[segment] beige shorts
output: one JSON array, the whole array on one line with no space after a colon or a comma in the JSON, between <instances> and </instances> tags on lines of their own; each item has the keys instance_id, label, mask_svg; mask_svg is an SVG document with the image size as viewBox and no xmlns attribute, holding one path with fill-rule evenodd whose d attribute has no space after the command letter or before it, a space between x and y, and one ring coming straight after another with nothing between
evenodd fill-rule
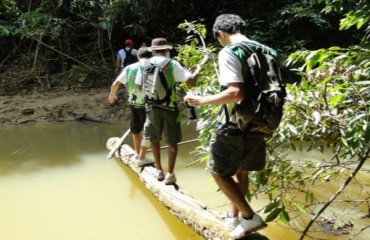
<instances>
[{"instance_id":1,"label":"beige shorts","mask_svg":"<svg viewBox=\"0 0 370 240\"><path fill-rule=\"evenodd\" d=\"M175 145L180 142L181 142L182 138L181 125L179 118L179 111L169 111L159 108L154 107L149 111L147 113L147 119L144 126L144 138L151 142L157 142L161 141L163 132L164 134L168 145Z\"/></svg>"}]
</instances>

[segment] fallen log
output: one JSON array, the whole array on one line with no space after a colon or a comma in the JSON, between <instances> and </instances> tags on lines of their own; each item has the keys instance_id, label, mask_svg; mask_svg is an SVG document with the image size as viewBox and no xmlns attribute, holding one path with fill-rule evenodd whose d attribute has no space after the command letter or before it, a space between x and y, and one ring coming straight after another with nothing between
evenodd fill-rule
<instances>
[{"instance_id":1,"label":"fallen log","mask_svg":"<svg viewBox=\"0 0 370 240\"><path fill-rule=\"evenodd\" d=\"M120 149L116 151L115 156L120 158L120 160L134 171L147 188L156 197L159 202L169 210L171 214L187 225L205 239L220 240L229 239L227 227L224 223L223 218L219 213L209 208L204 204L200 202L193 197L189 195L177 185L166 185L162 182L157 181L154 176L155 170L154 166L137 167L133 160L135 152L129 145L123 144ZM109 138L106 145L109 150L114 149L119 142L120 138L116 137L117 138Z\"/></svg>"}]
</instances>

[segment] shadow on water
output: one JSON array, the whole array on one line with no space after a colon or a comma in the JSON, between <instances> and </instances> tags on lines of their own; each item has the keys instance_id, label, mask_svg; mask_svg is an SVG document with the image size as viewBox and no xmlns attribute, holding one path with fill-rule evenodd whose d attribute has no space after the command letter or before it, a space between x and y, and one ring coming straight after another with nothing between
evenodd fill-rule
<instances>
[{"instance_id":1,"label":"shadow on water","mask_svg":"<svg viewBox=\"0 0 370 240\"><path fill-rule=\"evenodd\" d=\"M129 191L129 196L134 194L134 191L139 191L148 199L149 199L151 203L157 211L159 215L167 225L169 230L173 235L175 239L184 239L199 240L203 239L189 228L188 232L179 231L178 229L183 229L184 224L170 213L151 193L139 179L137 175L128 167L119 160L115 158L115 160L122 170L125 173L132 183L131 187ZM151 167L150 165L146 167ZM183 237L186 235L186 238ZM171 187L173 186L168 186Z\"/></svg>"},{"instance_id":2,"label":"shadow on water","mask_svg":"<svg viewBox=\"0 0 370 240\"><path fill-rule=\"evenodd\" d=\"M248 235L243 238L239 238L239 240L268 240L270 239L265 236L259 233L252 233Z\"/></svg>"},{"instance_id":3,"label":"shadow on water","mask_svg":"<svg viewBox=\"0 0 370 240\"><path fill-rule=\"evenodd\" d=\"M80 155L106 151L106 142L109 137L115 136L123 130L118 130L118 124L107 125L102 128L102 124L98 123L72 122L74 123L65 123L45 125L9 126L0 128L0 174L10 174L14 173L29 174L51 167L67 167L77 164L81 161Z\"/></svg>"},{"instance_id":4,"label":"shadow on water","mask_svg":"<svg viewBox=\"0 0 370 240\"><path fill-rule=\"evenodd\" d=\"M116 163L118 164L124 173L125 173L132 183L128 193L128 197L134 195L135 191L140 191L146 198L150 200L150 201L157 211L159 215L167 225L169 230L170 230L174 237L174 239L184 239L184 235L187 233L177 231L180 225L186 225L172 215L167 209L163 210L164 207L151 193L139 179L137 175L128 167L119 160L120 159L115 158ZM252 233L247 236L238 240L269 240L269 238L259 233ZM195 233L191 237L185 239L199 240L204 239ZM192 234L193 230L189 229L189 233L187 234ZM146 167L152 167L151 165ZM172 185L168 187L173 187Z\"/></svg>"}]
</instances>

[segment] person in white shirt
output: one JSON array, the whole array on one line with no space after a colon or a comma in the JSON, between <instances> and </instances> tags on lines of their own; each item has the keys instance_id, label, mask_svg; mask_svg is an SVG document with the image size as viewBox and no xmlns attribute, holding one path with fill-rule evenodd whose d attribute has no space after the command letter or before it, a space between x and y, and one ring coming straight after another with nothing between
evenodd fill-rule
<instances>
[{"instance_id":1,"label":"person in white shirt","mask_svg":"<svg viewBox=\"0 0 370 240\"><path fill-rule=\"evenodd\" d=\"M128 94L128 102L131 113L130 130L132 134L133 138L134 148L136 152L136 164L139 166L143 166L149 164L153 164L153 160L146 158L145 156L150 143L142 139L141 133L143 129L146 118L146 113L142 95L141 91L138 91L137 86L135 83L136 77L140 69L140 65L148 61L151 56L151 52L149 52L147 47L141 47L138 51L137 58L140 60L137 62L126 66L120 74L112 84L110 93L108 99L109 103L113 104L117 99L117 92L121 84L126 85Z\"/></svg>"},{"instance_id":2,"label":"person in white shirt","mask_svg":"<svg viewBox=\"0 0 370 240\"><path fill-rule=\"evenodd\" d=\"M169 59L169 55L170 51L173 47L169 44L165 38L156 38L152 40L150 49L154 55L150 60L151 63L160 65L164 62L168 62L163 71L169 88L172 89L171 97L169 101L162 104L154 105L146 102L147 120L144 127L144 139L145 139L151 142L151 147L155 162L156 170L156 177L158 181L163 181L167 185L174 184L177 180L174 173L175 164L178 150L178 144L182 139L181 127L179 117L179 110L177 106L178 95L175 89L177 82L184 82L189 86L194 86L197 80L202 65L208 60L208 56L205 57L193 74L175 60ZM161 163L160 150L160 142L164 132L168 146L168 172L165 176ZM142 89L143 81L139 73L138 72L136 84Z\"/></svg>"}]
</instances>

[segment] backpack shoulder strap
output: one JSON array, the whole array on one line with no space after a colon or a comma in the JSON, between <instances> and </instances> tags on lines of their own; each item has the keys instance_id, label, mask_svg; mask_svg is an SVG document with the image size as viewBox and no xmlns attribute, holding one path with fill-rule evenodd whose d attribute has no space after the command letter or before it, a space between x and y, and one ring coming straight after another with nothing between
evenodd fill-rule
<instances>
[{"instance_id":1,"label":"backpack shoulder strap","mask_svg":"<svg viewBox=\"0 0 370 240\"><path fill-rule=\"evenodd\" d=\"M256 50L252 50L254 49L246 43L241 42L239 43L234 43L233 45L237 46L241 48L245 51L249 52L250 54L255 53L260 53L268 55L272 55L270 51L270 48L264 45L260 44L261 45L256 45Z\"/></svg>"},{"instance_id":2,"label":"backpack shoulder strap","mask_svg":"<svg viewBox=\"0 0 370 240\"><path fill-rule=\"evenodd\" d=\"M169 58L167 59L160 64L156 65L159 67L163 70L171 61L171 59Z\"/></svg>"},{"instance_id":3,"label":"backpack shoulder strap","mask_svg":"<svg viewBox=\"0 0 370 240\"><path fill-rule=\"evenodd\" d=\"M133 57L132 52L133 48L130 47L127 51L126 47L124 48L123 48L126 54L126 59L130 57Z\"/></svg>"},{"instance_id":4,"label":"backpack shoulder strap","mask_svg":"<svg viewBox=\"0 0 370 240\"><path fill-rule=\"evenodd\" d=\"M160 80L161 80L163 85L168 92L170 89L169 85L167 81L167 79L164 73L163 72L163 71L168 64L170 63L171 59L167 59L161 63L158 67L162 70L159 74Z\"/></svg>"},{"instance_id":5,"label":"backpack shoulder strap","mask_svg":"<svg viewBox=\"0 0 370 240\"><path fill-rule=\"evenodd\" d=\"M154 63L151 58L150 60L150 64L153 66L158 67L161 71L158 72L158 76L162 84L165 88L165 89L170 90L168 86L167 80L165 74L162 72L167 65L171 62L171 59L169 58L163 61L159 64Z\"/></svg>"},{"instance_id":6,"label":"backpack shoulder strap","mask_svg":"<svg viewBox=\"0 0 370 240\"><path fill-rule=\"evenodd\" d=\"M255 53L255 52L251 47L246 44L239 42L240 43L236 43L232 44L234 45L241 48L242 49L250 54Z\"/></svg>"}]
</instances>

